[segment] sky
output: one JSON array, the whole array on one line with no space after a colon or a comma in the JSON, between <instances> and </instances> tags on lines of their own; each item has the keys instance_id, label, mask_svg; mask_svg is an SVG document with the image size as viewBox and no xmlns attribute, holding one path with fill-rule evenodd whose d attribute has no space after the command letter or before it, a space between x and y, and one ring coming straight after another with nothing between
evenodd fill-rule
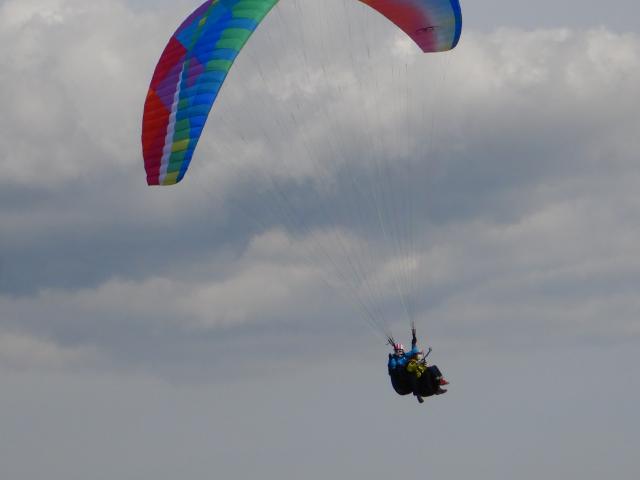
<instances>
[{"instance_id":1,"label":"sky","mask_svg":"<svg viewBox=\"0 0 640 480\"><path fill-rule=\"evenodd\" d=\"M224 478L380 478L433 475L443 479L629 478L638 478L640 383L635 372L640 342L640 165L639 161L640 44L637 2L547 1L528 5L500 0L463 1L464 29L460 45L447 55L425 56L386 20L357 2L285 0L269 15L238 58L211 115L187 178L176 187L147 188L140 146L142 108L153 69L168 38L198 2L158 0L4 0L0 2L0 336L0 462L4 479L21 480ZM448 394L418 403L394 393L387 378L384 328L408 342L408 316L416 320L420 340L451 382Z\"/></svg>"}]
</instances>

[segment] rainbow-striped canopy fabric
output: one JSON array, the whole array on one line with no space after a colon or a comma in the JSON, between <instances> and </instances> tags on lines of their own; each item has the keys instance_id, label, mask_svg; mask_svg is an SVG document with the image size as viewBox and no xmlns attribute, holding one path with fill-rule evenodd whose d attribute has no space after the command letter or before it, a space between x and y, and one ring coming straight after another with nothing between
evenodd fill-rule
<instances>
[{"instance_id":1,"label":"rainbow-striped canopy fabric","mask_svg":"<svg viewBox=\"0 0 640 480\"><path fill-rule=\"evenodd\" d=\"M441 52L451 50L457 45L461 35L462 21L461 7L458 0L359 0L380 12L405 32L425 52Z\"/></svg>"},{"instance_id":2,"label":"rainbow-striped canopy fabric","mask_svg":"<svg viewBox=\"0 0 640 480\"><path fill-rule=\"evenodd\" d=\"M186 19L171 38L156 67L145 102L142 132L143 157L149 185L171 185L181 181L187 170L210 111L233 62L251 35L278 0L207 0ZM384 15L410 36L426 52L448 51L456 46L460 37L462 20L459 0L360 0Z\"/></svg>"}]
</instances>

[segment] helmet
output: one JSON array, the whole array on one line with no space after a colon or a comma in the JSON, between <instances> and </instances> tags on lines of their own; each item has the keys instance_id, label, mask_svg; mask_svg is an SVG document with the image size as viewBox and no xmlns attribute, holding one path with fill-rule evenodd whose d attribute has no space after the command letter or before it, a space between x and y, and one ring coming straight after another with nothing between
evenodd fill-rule
<instances>
[{"instance_id":1,"label":"helmet","mask_svg":"<svg viewBox=\"0 0 640 480\"><path fill-rule=\"evenodd\" d=\"M395 343L393 346L395 353L404 353L405 350L403 345L400 343Z\"/></svg>"}]
</instances>

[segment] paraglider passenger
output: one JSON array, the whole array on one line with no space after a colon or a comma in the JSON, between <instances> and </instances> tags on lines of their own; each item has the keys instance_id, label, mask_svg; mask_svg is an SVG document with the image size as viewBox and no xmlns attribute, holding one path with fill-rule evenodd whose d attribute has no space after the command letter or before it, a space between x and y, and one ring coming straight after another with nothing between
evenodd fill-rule
<instances>
[{"instance_id":1,"label":"paraglider passenger","mask_svg":"<svg viewBox=\"0 0 640 480\"><path fill-rule=\"evenodd\" d=\"M389 360L388 365L389 373L397 369L406 369L407 366L410 360L420 353L417 346L413 346L409 352L405 352L404 344L399 343L394 343L393 346L394 352L391 354L389 354Z\"/></svg>"},{"instance_id":2,"label":"paraglider passenger","mask_svg":"<svg viewBox=\"0 0 640 480\"><path fill-rule=\"evenodd\" d=\"M417 392L421 392L419 386L421 377L430 369L438 388L433 393L438 395L448 392L441 387L449 384L436 366L429 367L426 362L424 352L419 349L417 345L416 329L412 326L412 347L409 352L405 352L404 346L399 343L392 343L394 350L393 354L389 354L388 368L389 376L397 375L404 373L408 374L408 379L410 383L412 392L416 397L419 403L423 403L423 397Z\"/></svg>"}]
</instances>

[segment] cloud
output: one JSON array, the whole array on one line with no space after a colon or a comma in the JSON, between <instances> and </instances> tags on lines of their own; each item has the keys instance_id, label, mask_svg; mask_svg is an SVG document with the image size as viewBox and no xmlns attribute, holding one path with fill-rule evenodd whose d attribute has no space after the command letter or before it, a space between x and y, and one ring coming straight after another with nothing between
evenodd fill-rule
<instances>
[{"instance_id":1,"label":"cloud","mask_svg":"<svg viewBox=\"0 0 640 480\"><path fill-rule=\"evenodd\" d=\"M3 365L23 370L24 369L66 369L79 366L96 354L88 348L82 347L77 349L63 348L53 342L44 341L28 335L3 333L0 336L0 360Z\"/></svg>"},{"instance_id":2,"label":"cloud","mask_svg":"<svg viewBox=\"0 0 640 480\"><path fill-rule=\"evenodd\" d=\"M173 189L150 189L144 186L139 143L141 109L152 67L180 14L178 5L167 11L134 10L124 2L101 4L62 0L42 8L41 2L6 1L0 8L0 97L4 109L0 122L0 225L0 348L2 361L11 365L74 364L86 355L95 366L138 365L156 372L178 363L205 368L241 342L275 347L292 338L303 339L319 352L328 343L340 344L340 328L356 330L369 307L374 318L404 328L401 289L432 336L450 342L632 341L638 338L636 293L640 278L638 243L639 127L636 108L640 78L640 38L603 29L497 30L487 33L466 31L459 49L444 56L423 56L381 18L354 2L345 15L342 2L306 6L301 17L295 2L283 3L263 24L236 63L213 112L186 181ZM339 293L327 293L323 281L339 286ZM348 37L358 27L364 34Z\"/></svg>"}]
</instances>

